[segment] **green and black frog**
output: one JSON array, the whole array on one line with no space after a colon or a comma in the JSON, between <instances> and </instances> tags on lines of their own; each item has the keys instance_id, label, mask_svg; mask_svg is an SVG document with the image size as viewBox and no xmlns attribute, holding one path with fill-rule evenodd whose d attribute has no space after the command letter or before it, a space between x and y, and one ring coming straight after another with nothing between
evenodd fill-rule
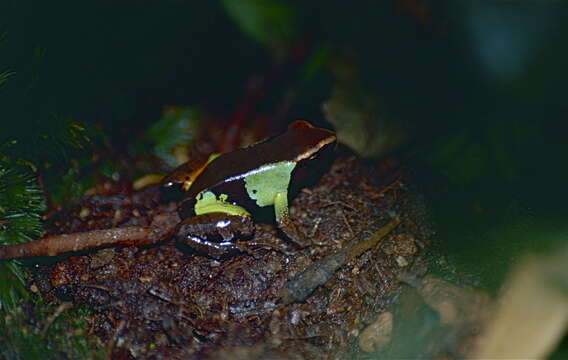
<instances>
[{"instance_id":1,"label":"green and black frog","mask_svg":"<svg viewBox=\"0 0 568 360\"><path fill-rule=\"evenodd\" d=\"M202 167L184 177L179 170L174 171L175 176L167 176L162 184L164 189L181 188L185 191L178 208L178 212L182 220L176 231L176 238L178 242L214 258L219 258L240 250L235 241L249 238L254 232L254 219L257 213L270 206L274 207L274 216L279 229L293 242L299 246L306 246L307 242L289 217L288 206L290 197L307 183L316 179L318 174L328 165L336 146L336 134L329 130L315 127L305 121L294 121L283 134L235 151L222 154L209 156Z\"/></svg>"}]
</instances>

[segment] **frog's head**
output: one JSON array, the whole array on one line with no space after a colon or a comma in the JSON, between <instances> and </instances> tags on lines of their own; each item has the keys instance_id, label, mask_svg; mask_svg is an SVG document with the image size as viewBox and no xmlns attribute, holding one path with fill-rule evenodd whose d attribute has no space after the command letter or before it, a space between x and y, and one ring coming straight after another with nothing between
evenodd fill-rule
<instances>
[{"instance_id":1,"label":"frog's head","mask_svg":"<svg viewBox=\"0 0 568 360\"><path fill-rule=\"evenodd\" d=\"M326 154L331 150L335 149L336 145L336 137L333 131L321 128L317 128L305 121L301 120L297 120L290 124L288 128L288 132L294 140L294 151L296 155L293 161L300 163L317 159Z\"/></svg>"},{"instance_id":2,"label":"frog's head","mask_svg":"<svg viewBox=\"0 0 568 360\"><path fill-rule=\"evenodd\" d=\"M295 154L294 160L297 165L294 171L292 182L292 186L297 188L299 185L312 183L319 178L318 174L328 167L333 158L337 144L335 133L330 130L315 127L306 121L298 120L290 124L288 131L294 140Z\"/></svg>"},{"instance_id":3,"label":"frog's head","mask_svg":"<svg viewBox=\"0 0 568 360\"><path fill-rule=\"evenodd\" d=\"M162 198L166 200L176 200L182 197L183 194L188 191L194 181L210 162L221 154L216 153L208 154L207 155L198 153L191 160L181 165L173 171L164 177L161 183L161 190Z\"/></svg>"}]
</instances>

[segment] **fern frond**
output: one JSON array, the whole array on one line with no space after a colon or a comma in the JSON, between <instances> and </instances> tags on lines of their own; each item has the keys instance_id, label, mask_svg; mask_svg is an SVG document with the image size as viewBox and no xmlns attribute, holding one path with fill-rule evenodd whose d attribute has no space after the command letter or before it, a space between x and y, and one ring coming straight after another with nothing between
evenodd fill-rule
<instances>
[{"instance_id":1,"label":"fern frond","mask_svg":"<svg viewBox=\"0 0 568 360\"><path fill-rule=\"evenodd\" d=\"M46 209L45 202L42 192L37 184L35 177L29 168L3 162L0 162L0 244L14 244L24 242L42 235L41 220L41 216Z\"/></svg>"},{"instance_id":2,"label":"fern frond","mask_svg":"<svg viewBox=\"0 0 568 360\"><path fill-rule=\"evenodd\" d=\"M41 191L31 170L25 167L0 161L0 245L22 243L42 235L41 216L45 210L45 202ZM23 272L16 261L5 261L0 263L0 310L9 311L13 310L21 300L29 297L25 285L25 277Z\"/></svg>"}]
</instances>

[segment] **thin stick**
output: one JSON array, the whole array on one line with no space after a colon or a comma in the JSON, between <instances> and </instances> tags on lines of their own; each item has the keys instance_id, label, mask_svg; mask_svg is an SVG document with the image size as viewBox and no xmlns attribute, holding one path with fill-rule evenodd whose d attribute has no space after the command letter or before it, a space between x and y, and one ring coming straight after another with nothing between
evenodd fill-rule
<instances>
[{"instance_id":1,"label":"thin stick","mask_svg":"<svg viewBox=\"0 0 568 360\"><path fill-rule=\"evenodd\" d=\"M400 224L400 218L394 218L384 226L380 227L378 223L373 224L370 231L364 231L354 236L349 242L350 245L339 251L323 258L309 266L306 270L286 283L280 293L280 304L285 305L299 301L304 301L315 289L329 281L340 268L349 261L356 258L366 251L378 245L385 236Z\"/></svg>"},{"instance_id":2,"label":"thin stick","mask_svg":"<svg viewBox=\"0 0 568 360\"><path fill-rule=\"evenodd\" d=\"M70 309L74 306L72 302L65 302L61 304L60 304L53 314L48 317L47 322L41 332L42 335L45 335L50 326L51 326L60 315Z\"/></svg>"}]
</instances>

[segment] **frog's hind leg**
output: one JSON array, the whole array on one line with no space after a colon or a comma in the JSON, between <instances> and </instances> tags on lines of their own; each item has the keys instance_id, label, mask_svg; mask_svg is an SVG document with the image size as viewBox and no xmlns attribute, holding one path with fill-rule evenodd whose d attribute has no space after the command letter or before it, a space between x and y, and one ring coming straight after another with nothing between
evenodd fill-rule
<instances>
[{"instance_id":1,"label":"frog's hind leg","mask_svg":"<svg viewBox=\"0 0 568 360\"><path fill-rule=\"evenodd\" d=\"M179 224L177 232L177 243L181 248L188 247L206 256L217 259L221 259L235 254L236 252L243 251L241 246L235 244L236 239L252 237L255 231L255 225L251 218L247 216L230 215L225 213L217 212L203 214L185 219Z\"/></svg>"},{"instance_id":2,"label":"frog's hind leg","mask_svg":"<svg viewBox=\"0 0 568 360\"><path fill-rule=\"evenodd\" d=\"M308 244L308 242L304 235L299 230L290 218L288 210L288 191L283 191L277 193L274 198L274 203L275 215L276 221L280 230L292 241L296 244L301 247L306 247Z\"/></svg>"}]
</instances>

